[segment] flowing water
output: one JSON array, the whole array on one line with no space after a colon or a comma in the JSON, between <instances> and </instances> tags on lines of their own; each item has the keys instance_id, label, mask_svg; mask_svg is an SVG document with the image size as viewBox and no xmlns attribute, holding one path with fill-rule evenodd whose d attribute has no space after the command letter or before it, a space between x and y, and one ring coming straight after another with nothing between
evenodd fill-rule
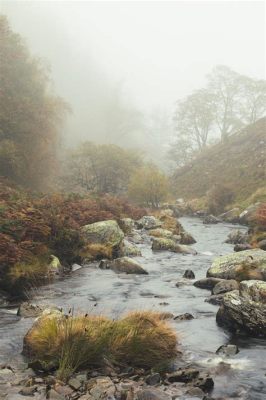
<instances>
[{"instance_id":1,"label":"flowing water","mask_svg":"<svg viewBox=\"0 0 266 400\"><path fill-rule=\"evenodd\" d=\"M224 242L229 232L237 227L229 224L203 225L201 220L194 218L181 218L180 221L188 232L194 236L197 242L193 247L197 250L198 255L185 255L166 252L152 252L148 237L140 246L143 256L136 258L149 273L149 275L135 275L116 274L110 270L101 270L94 264L79 269L70 277L39 289L35 295L35 300L57 305L64 308L73 307L76 312L89 312L117 317L131 310L153 310L170 312L176 315L188 312L194 315L194 320L179 322L172 322L180 338L180 349L183 353L186 361L195 364L208 367L212 371L215 383L213 397L217 396L242 399L261 400L266 400L266 367L265 363L266 355L266 340L243 337L234 337L216 325L215 318L218 307L203 301L210 295L210 291L194 288L193 282L182 278L185 269L193 269L197 279L205 277L208 268L215 257L232 252L233 246ZM32 323L32 319L18 318L13 309L0 309L0 362L19 362L23 336ZM214 354L218 347L227 343L233 343L239 346L240 352L235 356L228 358L223 358ZM181 284L176 288L177 282Z\"/></svg>"}]
</instances>

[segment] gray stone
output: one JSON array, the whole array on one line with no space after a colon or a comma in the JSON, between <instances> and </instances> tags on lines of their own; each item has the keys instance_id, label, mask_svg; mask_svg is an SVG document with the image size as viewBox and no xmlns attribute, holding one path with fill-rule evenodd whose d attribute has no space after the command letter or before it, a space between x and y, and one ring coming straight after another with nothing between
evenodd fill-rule
<instances>
[{"instance_id":1,"label":"gray stone","mask_svg":"<svg viewBox=\"0 0 266 400\"><path fill-rule=\"evenodd\" d=\"M218 295L221 294L234 290L238 290L239 288L239 283L235 280L223 280L215 285L212 291L213 296L214 295Z\"/></svg>"},{"instance_id":2,"label":"gray stone","mask_svg":"<svg viewBox=\"0 0 266 400\"><path fill-rule=\"evenodd\" d=\"M160 238L154 238L152 242L152 250L157 251L163 251L161 250L184 254L192 254L194 255L198 253L191 247L185 245L181 245L177 243L173 240L172 239Z\"/></svg>"},{"instance_id":3,"label":"gray stone","mask_svg":"<svg viewBox=\"0 0 266 400\"><path fill-rule=\"evenodd\" d=\"M243 244L247 242L248 240L248 235L247 233L242 231L238 229L236 229L229 233L229 234L226 240L226 243L233 244Z\"/></svg>"},{"instance_id":4,"label":"gray stone","mask_svg":"<svg viewBox=\"0 0 266 400\"><path fill-rule=\"evenodd\" d=\"M175 317L174 318L175 321L181 321L194 319L193 315L189 313L185 313L180 315L179 315Z\"/></svg>"},{"instance_id":5,"label":"gray stone","mask_svg":"<svg viewBox=\"0 0 266 400\"><path fill-rule=\"evenodd\" d=\"M124 237L124 234L115 220L109 220L105 221L102 221L87 225L82 227L82 231L86 240L90 244L101 244L109 247L114 248L119 246Z\"/></svg>"},{"instance_id":6,"label":"gray stone","mask_svg":"<svg viewBox=\"0 0 266 400\"><path fill-rule=\"evenodd\" d=\"M252 246L251 245L247 243L242 243L244 244L236 244L234 247L234 251L237 252L241 251L250 250L252 249Z\"/></svg>"},{"instance_id":7,"label":"gray stone","mask_svg":"<svg viewBox=\"0 0 266 400\"><path fill-rule=\"evenodd\" d=\"M150 375L146 378L146 383L151 386L153 386L160 383L161 378L159 373L155 373Z\"/></svg>"},{"instance_id":8,"label":"gray stone","mask_svg":"<svg viewBox=\"0 0 266 400\"><path fill-rule=\"evenodd\" d=\"M183 276L183 278L190 279L194 279L195 277L195 275L193 271L188 269L189 270L186 270Z\"/></svg>"},{"instance_id":9,"label":"gray stone","mask_svg":"<svg viewBox=\"0 0 266 400\"><path fill-rule=\"evenodd\" d=\"M209 277L210 278L205 278L198 280L192 284L195 285L193 286L203 289L212 290L216 284L217 286L217 284L223 280L219 278L215 278Z\"/></svg>"},{"instance_id":10,"label":"gray stone","mask_svg":"<svg viewBox=\"0 0 266 400\"><path fill-rule=\"evenodd\" d=\"M212 215L209 215L205 217L203 221L203 224L216 224L220 222L221 222L220 219Z\"/></svg>"},{"instance_id":11,"label":"gray stone","mask_svg":"<svg viewBox=\"0 0 266 400\"><path fill-rule=\"evenodd\" d=\"M99 268L104 269L111 269L117 273L138 274L148 274L148 272L142 268L142 266L136 261L131 258L127 257L122 257L111 261L107 260L102 260L99 265Z\"/></svg>"},{"instance_id":12,"label":"gray stone","mask_svg":"<svg viewBox=\"0 0 266 400\"><path fill-rule=\"evenodd\" d=\"M144 389L137 392L137 400L172 400L172 397L169 395L163 392L162 390L153 388L154 389Z\"/></svg>"},{"instance_id":13,"label":"gray stone","mask_svg":"<svg viewBox=\"0 0 266 400\"><path fill-rule=\"evenodd\" d=\"M75 390L79 390L81 388L82 384L77 378L71 378L68 382L68 383L71 388Z\"/></svg>"},{"instance_id":14,"label":"gray stone","mask_svg":"<svg viewBox=\"0 0 266 400\"><path fill-rule=\"evenodd\" d=\"M207 272L207 276L211 277L227 279L234 279L240 281L249 279L266 280L266 254L264 250L258 249L253 249L230 254L215 259L212 265Z\"/></svg>"},{"instance_id":15,"label":"gray stone","mask_svg":"<svg viewBox=\"0 0 266 400\"><path fill-rule=\"evenodd\" d=\"M140 220L136 221L136 223L137 227L141 229L143 228L147 230L158 228L162 226L162 222L158 219L153 216L143 216Z\"/></svg>"},{"instance_id":16,"label":"gray stone","mask_svg":"<svg viewBox=\"0 0 266 400\"><path fill-rule=\"evenodd\" d=\"M228 345L223 345L219 347L216 351L216 354L221 355L230 356L235 355L240 352L237 346L232 344L226 344Z\"/></svg>"}]
</instances>

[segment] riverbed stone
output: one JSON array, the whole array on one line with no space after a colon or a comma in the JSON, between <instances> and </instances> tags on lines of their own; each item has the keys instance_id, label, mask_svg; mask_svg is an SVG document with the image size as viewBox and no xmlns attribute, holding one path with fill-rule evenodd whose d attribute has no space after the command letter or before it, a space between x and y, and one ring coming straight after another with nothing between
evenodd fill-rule
<instances>
[{"instance_id":1,"label":"riverbed stone","mask_svg":"<svg viewBox=\"0 0 266 400\"><path fill-rule=\"evenodd\" d=\"M149 232L149 236L169 239L173 239L173 233L169 230L161 228L157 228L155 229L151 229Z\"/></svg>"},{"instance_id":2,"label":"riverbed stone","mask_svg":"<svg viewBox=\"0 0 266 400\"><path fill-rule=\"evenodd\" d=\"M183 278L190 279L194 279L195 277L195 275L193 271L189 269L185 271L183 275Z\"/></svg>"},{"instance_id":3,"label":"riverbed stone","mask_svg":"<svg viewBox=\"0 0 266 400\"><path fill-rule=\"evenodd\" d=\"M180 244L188 245L196 243L196 241L192 235L187 232L181 232L181 235Z\"/></svg>"},{"instance_id":4,"label":"riverbed stone","mask_svg":"<svg viewBox=\"0 0 266 400\"><path fill-rule=\"evenodd\" d=\"M229 292L225 294L221 305L217 313L216 320L218 324L227 328L232 331L243 331L253 336L259 336L266 337L266 282L254 280L244 281L240 283L240 290Z\"/></svg>"},{"instance_id":5,"label":"riverbed stone","mask_svg":"<svg viewBox=\"0 0 266 400\"><path fill-rule=\"evenodd\" d=\"M118 253L119 257L123 257L125 256L130 257L141 256L141 250L134 244L125 239L123 239L123 241L121 243L120 248Z\"/></svg>"},{"instance_id":6,"label":"riverbed stone","mask_svg":"<svg viewBox=\"0 0 266 400\"><path fill-rule=\"evenodd\" d=\"M101 377L97 378L94 378L89 381L87 387L90 394L93 398L93 399L98 400L106 399L111 398L115 395L116 389L116 388L110 377Z\"/></svg>"},{"instance_id":7,"label":"riverbed stone","mask_svg":"<svg viewBox=\"0 0 266 400\"><path fill-rule=\"evenodd\" d=\"M152 250L159 251L161 250L175 252L175 253L190 254L197 254L195 250L185 245L181 245L170 239L162 238L154 238L152 242Z\"/></svg>"},{"instance_id":8,"label":"riverbed stone","mask_svg":"<svg viewBox=\"0 0 266 400\"><path fill-rule=\"evenodd\" d=\"M240 352L239 351L239 347L233 344L226 344L221 346L216 350L216 354L220 355L231 356L235 355Z\"/></svg>"},{"instance_id":9,"label":"riverbed stone","mask_svg":"<svg viewBox=\"0 0 266 400\"><path fill-rule=\"evenodd\" d=\"M212 295L205 299L205 302L209 303L213 305L221 305L222 303L222 299L223 301L224 294L219 294L217 295Z\"/></svg>"},{"instance_id":10,"label":"riverbed stone","mask_svg":"<svg viewBox=\"0 0 266 400\"><path fill-rule=\"evenodd\" d=\"M148 389L144 389L137 392L137 400L172 400L172 396L163 392L162 390L155 388L150 388Z\"/></svg>"},{"instance_id":11,"label":"riverbed stone","mask_svg":"<svg viewBox=\"0 0 266 400\"><path fill-rule=\"evenodd\" d=\"M266 239L262 239L264 240L259 241L257 245L258 247L259 248L265 251L266 251Z\"/></svg>"},{"instance_id":12,"label":"riverbed stone","mask_svg":"<svg viewBox=\"0 0 266 400\"><path fill-rule=\"evenodd\" d=\"M251 279L266 280L266 254L264 250L258 249L253 249L235 253L229 254L215 259L212 265L207 272L207 277L212 277L226 279L234 279L239 281Z\"/></svg>"},{"instance_id":13,"label":"riverbed stone","mask_svg":"<svg viewBox=\"0 0 266 400\"><path fill-rule=\"evenodd\" d=\"M150 375L146 377L146 383L151 386L153 386L159 384L161 380L160 374L159 373L155 373Z\"/></svg>"},{"instance_id":14,"label":"riverbed stone","mask_svg":"<svg viewBox=\"0 0 266 400\"><path fill-rule=\"evenodd\" d=\"M58 307L54 306L41 305L33 304L29 302L23 302L19 307L17 313L17 315L25 318L31 318L39 316L43 313L44 310L48 308L52 310L52 309L59 310Z\"/></svg>"},{"instance_id":15,"label":"riverbed stone","mask_svg":"<svg viewBox=\"0 0 266 400\"><path fill-rule=\"evenodd\" d=\"M239 283L235 280L223 280L216 284L213 289L212 292L213 295L217 295L221 294L234 290L238 290L239 288Z\"/></svg>"},{"instance_id":16,"label":"riverbed stone","mask_svg":"<svg viewBox=\"0 0 266 400\"><path fill-rule=\"evenodd\" d=\"M153 216L143 216L142 218L137 221L136 222L137 227L140 229L145 229L147 230L154 229L158 228L162 226L162 222L160 220Z\"/></svg>"},{"instance_id":17,"label":"riverbed stone","mask_svg":"<svg viewBox=\"0 0 266 400\"><path fill-rule=\"evenodd\" d=\"M203 224L216 224L220 222L221 222L220 219L212 215L210 215L206 216L203 220Z\"/></svg>"},{"instance_id":18,"label":"riverbed stone","mask_svg":"<svg viewBox=\"0 0 266 400\"><path fill-rule=\"evenodd\" d=\"M191 320L195 318L194 317L192 314L188 313L185 313L174 317L174 320L177 321Z\"/></svg>"},{"instance_id":19,"label":"riverbed stone","mask_svg":"<svg viewBox=\"0 0 266 400\"><path fill-rule=\"evenodd\" d=\"M187 383L192 381L197 378L198 378L199 374L199 370L198 370L194 368L183 368L185 369L180 369L172 373L166 375L167 381L170 383L180 382Z\"/></svg>"},{"instance_id":20,"label":"riverbed stone","mask_svg":"<svg viewBox=\"0 0 266 400\"><path fill-rule=\"evenodd\" d=\"M117 273L138 274L148 274L148 272L135 260L129 257L121 257L111 261L107 260L102 260L99 265L99 268L104 269L111 269Z\"/></svg>"},{"instance_id":21,"label":"riverbed stone","mask_svg":"<svg viewBox=\"0 0 266 400\"><path fill-rule=\"evenodd\" d=\"M129 234L131 234L135 226L135 221L133 219L129 218L121 218L118 222L119 225L123 232L128 235Z\"/></svg>"},{"instance_id":22,"label":"riverbed stone","mask_svg":"<svg viewBox=\"0 0 266 400\"><path fill-rule=\"evenodd\" d=\"M251 250L252 248L252 246L248 243L245 243L241 244L235 244L234 249L235 252L243 251L247 250Z\"/></svg>"},{"instance_id":23,"label":"riverbed stone","mask_svg":"<svg viewBox=\"0 0 266 400\"><path fill-rule=\"evenodd\" d=\"M109 220L105 221L102 221L83 226L82 231L86 240L90 244L101 244L113 248L119 246L124 237L124 234L115 220Z\"/></svg>"},{"instance_id":24,"label":"riverbed stone","mask_svg":"<svg viewBox=\"0 0 266 400\"><path fill-rule=\"evenodd\" d=\"M231 231L228 236L226 240L226 243L233 244L242 244L247 243L248 239L248 235L247 232L244 232L238 229L234 229L236 230Z\"/></svg>"},{"instance_id":25,"label":"riverbed stone","mask_svg":"<svg viewBox=\"0 0 266 400\"><path fill-rule=\"evenodd\" d=\"M219 278L208 277L206 278L200 279L193 283L194 286L203 289L212 290L216 284L217 286L217 284L223 280Z\"/></svg>"}]
</instances>

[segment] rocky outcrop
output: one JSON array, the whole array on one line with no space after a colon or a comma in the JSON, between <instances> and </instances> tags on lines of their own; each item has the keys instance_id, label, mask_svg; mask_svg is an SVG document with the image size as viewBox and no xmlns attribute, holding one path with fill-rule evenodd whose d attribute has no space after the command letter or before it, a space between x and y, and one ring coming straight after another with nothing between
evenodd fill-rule
<instances>
[{"instance_id":1,"label":"rocky outcrop","mask_svg":"<svg viewBox=\"0 0 266 400\"><path fill-rule=\"evenodd\" d=\"M259 336L266 337L266 283L261 281L253 280L240 282L240 286L239 291L233 291L225 294L220 307L217 313L216 320L218 324L227 328L232 331L243 331L253 336Z\"/></svg>"},{"instance_id":2,"label":"rocky outcrop","mask_svg":"<svg viewBox=\"0 0 266 400\"><path fill-rule=\"evenodd\" d=\"M239 223L240 208L234 208L224 213L219 215L218 218L223 221L235 224L233 223Z\"/></svg>"},{"instance_id":3,"label":"rocky outcrop","mask_svg":"<svg viewBox=\"0 0 266 400\"><path fill-rule=\"evenodd\" d=\"M90 244L99 244L114 248L119 246L124 237L124 234L115 220L108 220L106 221L102 221L87 225L82 227L82 231L86 240Z\"/></svg>"},{"instance_id":4,"label":"rocky outcrop","mask_svg":"<svg viewBox=\"0 0 266 400\"><path fill-rule=\"evenodd\" d=\"M117 273L136 274L148 274L148 272L142 268L142 266L136 261L131 258L127 257L122 257L111 261L107 260L102 260L99 265L99 268L104 269L110 269Z\"/></svg>"},{"instance_id":5,"label":"rocky outcrop","mask_svg":"<svg viewBox=\"0 0 266 400\"><path fill-rule=\"evenodd\" d=\"M253 279L266 280L266 254L264 250L258 249L253 249L230 254L215 259L212 265L207 272L207 277L212 277L226 279L233 279L239 281Z\"/></svg>"},{"instance_id":6,"label":"rocky outcrop","mask_svg":"<svg viewBox=\"0 0 266 400\"><path fill-rule=\"evenodd\" d=\"M256 216L257 211L261 204L262 203L258 202L256 203L251 205L246 209L239 215L239 221L241 224L245 224L248 225L253 224Z\"/></svg>"},{"instance_id":7,"label":"rocky outcrop","mask_svg":"<svg viewBox=\"0 0 266 400\"><path fill-rule=\"evenodd\" d=\"M188 254L196 254L195 250L185 245L181 245L177 243L171 239L161 238L154 238L152 242L152 250L156 251L165 250L177 253Z\"/></svg>"}]
</instances>

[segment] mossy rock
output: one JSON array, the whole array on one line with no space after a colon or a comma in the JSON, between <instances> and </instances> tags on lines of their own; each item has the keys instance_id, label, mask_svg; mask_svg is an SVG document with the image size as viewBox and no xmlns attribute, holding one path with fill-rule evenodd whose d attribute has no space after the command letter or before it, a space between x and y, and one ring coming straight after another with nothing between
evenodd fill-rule
<instances>
[{"instance_id":1,"label":"mossy rock","mask_svg":"<svg viewBox=\"0 0 266 400\"><path fill-rule=\"evenodd\" d=\"M207 277L212 277L226 279L234 279L240 281L252 279L262 280L265 281L266 279L266 252L262 250L258 249L252 249L226 255L215 259L212 265L207 272Z\"/></svg>"},{"instance_id":2,"label":"mossy rock","mask_svg":"<svg viewBox=\"0 0 266 400\"><path fill-rule=\"evenodd\" d=\"M87 225L81 228L84 235L86 241L90 244L100 244L105 246L114 248L119 246L124 237L124 234L115 220L108 220L106 221L102 221Z\"/></svg>"}]
</instances>

